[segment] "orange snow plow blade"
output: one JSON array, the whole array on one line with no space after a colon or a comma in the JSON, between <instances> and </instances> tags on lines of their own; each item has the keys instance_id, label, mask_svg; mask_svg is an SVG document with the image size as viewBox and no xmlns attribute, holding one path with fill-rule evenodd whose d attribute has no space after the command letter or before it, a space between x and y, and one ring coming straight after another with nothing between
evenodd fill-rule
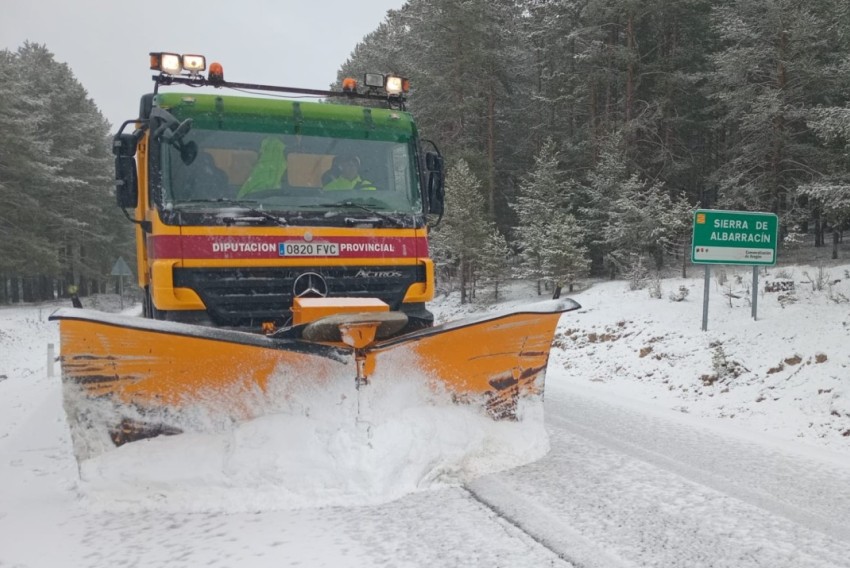
<instances>
[{"instance_id":1,"label":"orange snow plow blade","mask_svg":"<svg viewBox=\"0 0 850 568\"><path fill-rule=\"evenodd\" d=\"M285 396L287 388L319 384L342 375L351 377L356 388L365 388L382 371L401 364L400 372L416 367L437 388L445 388L458 402L482 405L495 419L514 418L517 402L524 397L542 395L544 376L554 332L561 314L581 307L570 299L539 302L518 310L468 318L392 337L400 326L396 312L337 314L304 324L272 336L75 309L60 309L50 317L60 323L61 357L64 403L78 460L89 458L117 445L147 437L181 432L175 418L188 413L202 415L207 423L252 419L262 406L253 402L271 394Z\"/></svg>"}]
</instances>

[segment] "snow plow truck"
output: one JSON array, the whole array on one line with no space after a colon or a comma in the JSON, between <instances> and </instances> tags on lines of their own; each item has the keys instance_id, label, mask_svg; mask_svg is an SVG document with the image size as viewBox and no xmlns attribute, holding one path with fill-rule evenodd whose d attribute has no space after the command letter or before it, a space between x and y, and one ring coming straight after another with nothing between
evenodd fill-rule
<instances>
[{"instance_id":1,"label":"snow plow truck","mask_svg":"<svg viewBox=\"0 0 850 568\"><path fill-rule=\"evenodd\" d=\"M195 54L151 53L154 90L141 98L139 117L126 121L114 137L117 203L135 226L138 282L143 294L143 317L70 308L57 310L50 318L59 321L64 404L78 461L131 441L182 432L180 417L201 407L228 420L252 419L257 407L239 401L268 391L272 377L284 375L284 382L318 384L345 373L358 392L367 389L378 371L392 365L418 369L433 387L445 390L457 403L479 405L495 419L516 419L517 403L527 397L542 397L544 376L554 332L561 313L580 307L570 299L548 300L513 311L437 324L425 304L434 297L434 267L428 251L427 229L443 212L443 159L435 145L420 139L413 117L404 108L410 81L394 75L367 74L362 82L345 79L340 90L315 90L225 81L222 66ZM201 92L170 92L175 85L209 88ZM238 95L218 95L218 88Z\"/></svg>"}]
</instances>

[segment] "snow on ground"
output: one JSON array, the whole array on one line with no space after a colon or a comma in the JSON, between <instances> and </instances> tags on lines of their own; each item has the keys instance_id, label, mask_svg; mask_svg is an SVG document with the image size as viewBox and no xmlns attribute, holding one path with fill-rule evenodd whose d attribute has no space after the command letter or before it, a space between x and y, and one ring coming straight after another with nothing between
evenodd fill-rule
<instances>
[{"instance_id":1,"label":"snow on ground","mask_svg":"<svg viewBox=\"0 0 850 568\"><path fill-rule=\"evenodd\" d=\"M647 290L630 291L622 282L599 283L575 297L585 308L574 317L564 316L549 371L558 374L562 368L576 381L598 383L613 392L702 416L730 419L746 428L850 453L850 295L850 265L824 269L806 266L771 270L761 276L755 321L749 299L752 277L752 268L726 269L726 283L720 284L717 277L711 278L707 331L702 331L704 278L663 280L661 299L650 299ZM764 293L765 281L775 282L783 275L794 284L794 292ZM669 299L680 294L687 289L687 296L682 302ZM819 270L824 289L816 290Z\"/></svg>"},{"instance_id":2,"label":"snow on ground","mask_svg":"<svg viewBox=\"0 0 850 568\"><path fill-rule=\"evenodd\" d=\"M185 435L131 444L76 466L62 408L58 377L47 374L47 343L58 344L57 324L45 320L56 305L0 307L0 566L283 566L572 566L850 566L850 504L845 489L850 483L850 351L846 348L850 323L850 266L802 267L762 270L761 284L783 278L794 282L794 292L758 293L758 320L750 316L751 269L725 269L726 280L711 278L708 331L701 331L703 281L700 269L686 279L664 279L659 299L622 281L599 282L572 296L584 307L562 317L548 371L545 431L532 407L526 424L493 424L468 409L443 404L421 391L414 373L404 371L390 387L369 394L369 425L353 419L355 399L348 382L321 393L305 393L298 403L225 432ZM460 306L455 296L437 298L433 306L441 322L494 308L478 304ZM512 284L500 308L538 300L529 284ZM114 298L85 298L85 306L117 311ZM487 506L470 499L474 492Z\"/></svg>"}]
</instances>

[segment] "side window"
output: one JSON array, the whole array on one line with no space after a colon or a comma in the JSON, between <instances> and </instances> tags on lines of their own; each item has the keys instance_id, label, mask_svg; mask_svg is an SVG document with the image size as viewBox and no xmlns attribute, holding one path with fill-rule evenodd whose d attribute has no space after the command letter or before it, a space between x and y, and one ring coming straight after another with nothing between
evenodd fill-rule
<instances>
[{"instance_id":1,"label":"side window","mask_svg":"<svg viewBox=\"0 0 850 568\"><path fill-rule=\"evenodd\" d=\"M158 201L162 203L169 203L174 201L174 187L175 183L173 179L178 173L172 170L178 166L174 165L172 159L172 150L168 144L161 144L160 165L159 187L157 188L152 184L150 189L149 198L151 205ZM160 192L159 196L155 195L156 190Z\"/></svg>"},{"instance_id":2,"label":"side window","mask_svg":"<svg viewBox=\"0 0 850 568\"><path fill-rule=\"evenodd\" d=\"M409 156L407 147L403 145L397 144L392 147L392 161L391 165L392 169L392 177L393 183L391 188L395 191L400 191L404 192L408 185L411 173Z\"/></svg>"}]
</instances>

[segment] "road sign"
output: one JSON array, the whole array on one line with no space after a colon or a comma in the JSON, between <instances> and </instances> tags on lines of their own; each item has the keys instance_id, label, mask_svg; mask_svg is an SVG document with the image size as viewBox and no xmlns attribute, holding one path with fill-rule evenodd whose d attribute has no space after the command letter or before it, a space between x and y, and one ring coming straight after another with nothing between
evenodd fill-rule
<instances>
[{"instance_id":1,"label":"road sign","mask_svg":"<svg viewBox=\"0 0 850 568\"><path fill-rule=\"evenodd\" d=\"M778 226L778 219L775 214L767 213L712 210L697 210L694 214L692 263L700 264L774 265L776 261Z\"/></svg>"},{"instance_id":2,"label":"road sign","mask_svg":"<svg viewBox=\"0 0 850 568\"><path fill-rule=\"evenodd\" d=\"M119 257L115 263L112 269L111 274L113 276L134 276L129 266L123 257Z\"/></svg>"}]
</instances>

